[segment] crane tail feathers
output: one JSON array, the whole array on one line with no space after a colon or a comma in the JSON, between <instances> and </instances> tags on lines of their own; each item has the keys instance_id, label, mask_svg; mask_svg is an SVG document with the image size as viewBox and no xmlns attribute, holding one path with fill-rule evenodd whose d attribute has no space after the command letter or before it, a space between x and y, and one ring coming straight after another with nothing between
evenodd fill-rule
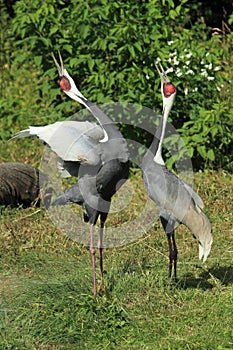
<instances>
[{"instance_id":1,"label":"crane tail feathers","mask_svg":"<svg viewBox=\"0 0 233 350\"><path fill-rule=\"evenodd\" d=\"M208 218L207 217L203 212L200 212L199 215L200 218L202 223L201 231L199 233L198 237L197 237L199 241L199 259L205 262L211 250L211 248L213 241L213 237L211 231L211 225Z\"/></svg>"},{"instance_id":2,"label":"crane tail feathers","mask_svg":"<svg viewBox=\"0 0 233 350\"><path fill-rule=\"evenodd\" d=\"M213 237L211 231L211 226L210 222L208 218L200 209L198 210L194 207L190 207L184 218L183 222L190 230L195 238L198 240L199 244L199 259L205 262L211 250L211 246L213 241Z\"/></svg>"},{"instance_id":3,"label":"crane tail feathers","mask_svg":"<svg viewBox=\"0 0 233 350\"><path fill-rule=\"evenodd\" d=\"M211 250L211 246L213 241L212 236L211 234L211 237L209 241L205 242L204 247L199 241L199 260L203 260L201 261L205 262Z\"/></svg>"}]
</instances>

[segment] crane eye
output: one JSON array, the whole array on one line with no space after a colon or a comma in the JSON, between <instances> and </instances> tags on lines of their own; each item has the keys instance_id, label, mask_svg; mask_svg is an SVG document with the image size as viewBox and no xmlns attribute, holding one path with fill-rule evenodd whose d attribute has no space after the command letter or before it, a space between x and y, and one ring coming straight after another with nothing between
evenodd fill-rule
<instances>
[{"instance_id":1,"label":"crane eye","mask_svg":"<svg viewBox=\"0 0 233 350\"><path fill-rule=\"evenodd\" d=\"M68 79L64 76L63 76L60 81L60 88L64 91L68 92L71 88L71 85Z\"/></svg>"},{"instance_id":2,"label":"crane eye","mask_svg":"<svg viewBox=\"0 0 233 350\"><path fill-rule=\"evenodd\" d=\"M175 87L172 83L168 82L166 83L164 83L163 86L163 93L166 98L170 97L172 95L176 92L176 88Z\"/></svg>"}]
</instances>

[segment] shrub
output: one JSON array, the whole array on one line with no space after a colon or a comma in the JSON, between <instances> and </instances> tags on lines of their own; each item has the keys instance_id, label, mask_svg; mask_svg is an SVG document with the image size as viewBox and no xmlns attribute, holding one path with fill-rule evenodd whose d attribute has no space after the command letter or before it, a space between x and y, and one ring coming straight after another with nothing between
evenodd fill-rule
<instances>
[{"instance_id":1,"label":"shrub","mask_svg":"<svg viewBox=\"0 0 233 350\"><path fill-rule=\"evenodd\" d=\"M232 33L212 33L202 19L190 25L190 14L191 8L186 5L187 0L182 0L177 7L172 0L124 1L107 2L94 0L84 1L72 0L71 2L50 0L43 2L39 1L19 0L14 5L15 15L10 26L10 36L6 39L14 44L11 56L12 63L8 73L9 81L13 81L11 94L5 94L2 102L4 122L10 130L19 124L33 119L36 113L38 123L43 121L42 115L46 115L46 123L68 116L78 108L76 104L59 94L57 83L57 73L51 58L51 51L61 50L65 64L85 96L94 102L100 104L111 101L137 103L156 110L161 110L161 96L159 86L159 78L155 68L155 62L159 58L170 71L169 75L177 86L177 100L172 111L170 120L179 131L186 143L189 153L193 158L196 169L205 166L224 167L230 163L230 150L232 139L230 129L232 121L232 89L229 82L232 77L231 67L232 57ZM144 132L136 133L137 141L148 145L151 139ZM126 138L133 132L126 127L121 127ZM17 102L12 96L18 96L17 91L23 90ZM154 119L149 121L154 125Z\"/></svg>"}]
</instances>

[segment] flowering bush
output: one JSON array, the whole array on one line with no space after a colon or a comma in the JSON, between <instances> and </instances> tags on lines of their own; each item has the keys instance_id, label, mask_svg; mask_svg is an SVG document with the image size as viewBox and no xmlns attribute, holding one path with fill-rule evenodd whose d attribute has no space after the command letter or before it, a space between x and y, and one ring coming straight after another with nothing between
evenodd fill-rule
<instances>
[{"instance_id":1,"label":"flowering bush","mask_svg":"<svg viewBox=\"0 0 233 350\"><path fill-rule=\"evenodd\" d=\"M173 110L173 122L177 127L188 149L190 157L194 158L194 164L196 168L200 168L200 164L215 164L218 166L226 166L232 168L232 159L230 156L232 147L233 107L233 91L231 82L233 77L231 66L233 58L232 53L233 36L230 31L225 37L222 32L215 33L208 39L206 28L204 23L197 23L189 33L189 41L184 30L180 37L167 44L172 48L168 60L170 67L167 71L174 74L174 80L177 79L178 91L176 104ZM197 33L199 33L199 37L197 41Z\"/></svg>"},{"instance_id":2,"label":"flowering bush","mask_svg":"<svg viewBox=\"0 0 233 350\"><path fill-rule=\"evenodd\" d=\"M4 45L8 47L6 58L11 61L10 68L15 70L19 84L28 76L33 75L33 83L37 77L37 86L30 87L30 78L26 84L30 96L28 104L20 102L17 94L18 88L4 91L2 115L4 121L1 132L11 133L17 123L30 124L30 116L25 112L35 106L36 115L46 115L46 123L52 122L55 118L72 114L77 105L59 94L57 87L57 73L50 54L60 49L66 66L71 73L84 95L94 102L99 104L111 101L136 103L161 112L161 98L159 78L155 67L156 59L161 60L171 79L177 87L177 97L169 120L179 130L197 169L206 165L216 167L229 166L231 159L230 154L232 138L233 101L232 94L232 46L233 36L230 32L226 34L219 31L213 34L201 19L187 30L190 8L187 4L187 0L181 0L177 7L172 0L155 1L116 1L112 2L92 0L86 1L72 0L68 5L62 0L35 1L19 0L14 5L15 15L14 20L8 23ZM138 142L149 145L151 137L142 132L134 131ZM121 129L126 137L132 136L132 130L126 126Z\"/></svg>"}]
</instances>

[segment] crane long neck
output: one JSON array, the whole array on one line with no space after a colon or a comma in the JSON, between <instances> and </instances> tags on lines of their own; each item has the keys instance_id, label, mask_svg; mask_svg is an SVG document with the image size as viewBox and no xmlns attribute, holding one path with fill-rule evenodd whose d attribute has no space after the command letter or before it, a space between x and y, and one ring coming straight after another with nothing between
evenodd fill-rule
<instances>
[{"instance_id":1,"label":"crane long neck","mask_svg":"<svg viewBox=\"0 0 233 350\"><path fill-rule=\"evenodd\" d=\"M157 163L163 165L165 164L163 159L162 156L162 146L164 138L167 121L170 110L168 110L164 107L161 119L155 133L154 138L150 147L150 150L154 156L153 160Z\"/></svg>"},{"instance_id":2,"label":"crane long neck","mask_svg":"<svg viewBox=\"0 0 233 350\"><path fill-rule=\"evenodd\" d=\"M113 121L95 105L91 102L86 99L78 89L73 79L69 74L63 66L62 72L59 73L61 77L60 84L61 88L69 97L77 101L86 107L91 113L95 117L102 127L105 135L101 142L105 142L111 139L122 138L122 135Z\"/></svg>"},{"instance_id":3,"label":"crane long neck","mask_svg":"<svg viewBox=\"0 0 233 350\"><path fill-rule=\"evenodd\" d=\"M100 141L104 142L110 140L110 139L123 138L122 135L115 124L104 112L99 109L99 107L94 104L83 97L80 99L82 103L92 114L97 120L103 128L105 132L105 136L103 140Z\"/></svg>"}]
</instances>

